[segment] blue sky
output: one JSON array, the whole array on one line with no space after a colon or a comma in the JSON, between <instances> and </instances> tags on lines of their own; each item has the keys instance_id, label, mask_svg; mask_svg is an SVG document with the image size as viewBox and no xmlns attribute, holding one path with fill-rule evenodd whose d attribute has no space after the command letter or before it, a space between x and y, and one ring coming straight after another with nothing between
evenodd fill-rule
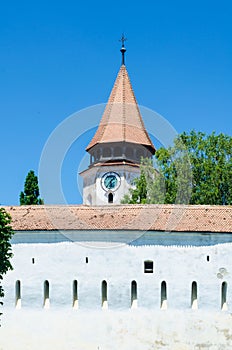
<instances>
[{"instance_id":1,"label":"blue sky","mask_svg":"<svg viewBox=\"0 0 232 350\"><path fill-rule=\"evenodd\" d=\"M106 102L121 63L119 38L124 31L126 35L126 64L138 103L157 112L167 119L178 132L194 130L231 134L232 98L232 5L230 1L143 1L120 1L115 2L103 1L22 1L10 0L1 3L0 14L0 73L1 149L0 204L5 205L17 205L19 201L19 194L23 187L25 178L30 168L37 173L43 147L53 130L70 115L84 108ZM79 204L82 200L77 188L76 173L85 148L94 131L92 130L81 137L71 148L65 159L62 171L62 185L67 203Z\"/></svg>"}]
</instances>

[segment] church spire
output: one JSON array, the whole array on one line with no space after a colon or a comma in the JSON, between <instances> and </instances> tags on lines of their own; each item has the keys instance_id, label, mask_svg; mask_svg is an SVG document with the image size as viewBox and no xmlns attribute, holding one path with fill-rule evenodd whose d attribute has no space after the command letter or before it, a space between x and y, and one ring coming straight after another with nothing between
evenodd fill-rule
<instances>
[{"instance_id":1,"label":"church spire","mask_svg":"<svg viewBox=\"0 0 232 350\"><path fill-rule=\"evenodd\" d=\"M155 152L155 148L147 132L141 116L128 74L125 64L125 52L126 50L124 45L126 38L122 34L121 43L122 63L98 127L92 139L86 149L90 156L90 163L89 168L80 173L83 178L83 203L89 205L99 205L120 204L124 196L133 185L133 180L140 175L140 168L141 158L151 158Z\"/></svg>"},{"instance_id":2,"label":"church spire","mask_svg":"<svg viewBox=\"0 0 232 350\"><path fill-rule=\"evenodd\" d=\"M122 65L125 65L125 55L126 49L124 45L124 44L127 39L127 37L126 39L123 32L121 39L119 41L123 42L122 43L122 46L120 50L122 54Z\"/></svg>"},{"instance_id":3,"label":"church spire","mask_svg":"<svg viewBox=\"0 0 232 350\"><path fill-rule=\"evenodd\" d=\"M121 40L122 42L122 46L121 50L122 54L122 63L112 90L98 128L94 136L85 150L88 151L98 144L117 143L124 142L143 146L149 149L153 155L155 152L155 148L145 128L133 90L125 64L124 54L126 50L124 44L126 39L123 34Z\"/></svg>"}]
</instances>

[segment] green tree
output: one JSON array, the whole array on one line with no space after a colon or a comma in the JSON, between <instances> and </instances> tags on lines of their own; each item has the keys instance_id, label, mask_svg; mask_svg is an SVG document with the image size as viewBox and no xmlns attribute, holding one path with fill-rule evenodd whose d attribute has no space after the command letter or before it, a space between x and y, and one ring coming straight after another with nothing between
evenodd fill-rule
<instances>
[{"instance_id":1,"label":"green tree","mask_svg":"<svg viewBox=\"0 0 232 350\"><path fill-rule=\"evenodd\" d=\"M165 148L161 148L157 151L155 156L157 169L159 176L163 181L163 186L162 191L163 195L163 199L162 203L188 204L192 195L193 175L192 169L191 158L188 147L186 145L183 141L181 135L174 140L174 145L166 149ZM153 196L152 203L156 203L156 198L157 197ZM156 184L152 185L156 187Z\"/></svg>"},{"instance_id":2,"label":"green tree","mask_svg":"<svg viewBox=\"0 0 232 350\"><path fill-rule=\"evenodd\" d=\"M164 199L164 191L165 185L163 177L160 175L154 167L151 159L144 158L141 160L140 171L140 177L134 179L134 184L133 188L129 189L129 193L125 195L121 202L123 204L130 203L128 204L133 204L138 203L136 204L157 203L163 203Z\"/></svg>"},{"instance_id":3,"label":"green tree","mask_svg":"<svg viewBox=\"0 0 232 350\"><path fill-rule=\"evenodd\" d=\"M11 221L11 219L10 215L6 212L4 208L0 208L0 282L3 280L3 276L8 270L12 270L12 266L10 262L10 258L13 256L11 249L10 239L14 233L10 225ZM4 297L4 291L2 286L1 283L0 284L0 298ZM4 303L0 302L1 306Z\"/></svg>"},{"instance_id":4,"label":"green tree","mask_svg":"<svg viewBox=\"0 0 232 350\"><path fill-rule=\"evenodd\" d=\"M161 148L156 151L155 158L156 172L152 169L156 176L150 177L152 165L151 161L142 162L141 169L141 175L138 181L139 184L145 175L145 188L142 193L146 193L146 198L143 197L143 203L180 203L220 205L232 204L232 137L222 134L217 135L214 133L207 135L201 132L191 131L189 134L185 133L180 134L176 139L173 146L167 149ZM140 189L136 184L136 188L130 191L128 195L124 198L124 202L131 203L139 203Z\"/></svg>"},{"instance_id":5,"label":"green tree","mask_svg":"<svg viewBox=\"0 0 232 350\"><path fill-rule=\"evenodd\" d=\"M39 197L39 192L38 179L34 172L35 171L30 170L26 178L24 186L24 192L21 192L20 195L20 205L39 205L43 204L43 200Z\"/></svg>"},{"instance_id":6,"label":"green tree","mask_svg":"<svg viewBox=\"0 0 232 350\"><path fill-rule=\"evenodd\" d=\"M128 204L139 203L146 203L147 195L147 182L145 174L142 169L140 177L135 179L134 182L134 186L135 188L129 190L129 194L126 194L122 200L121 203L123 204L130 203Z\"/></svg>"},{"instance_id":7,"label":"green tree","mask_svg":"<svg viewBox=\"0 0 232 350\"><path fill-rule=\"evenodd\" d=\"M200 132L191 131L190 134L184 133L180 136L183 143L188 151L193 175L192 194L190 203L195 204L227 205L232 203L232 137L222 134L217 135L213 132L210 136Z\"/></svg>"}]
</instances>

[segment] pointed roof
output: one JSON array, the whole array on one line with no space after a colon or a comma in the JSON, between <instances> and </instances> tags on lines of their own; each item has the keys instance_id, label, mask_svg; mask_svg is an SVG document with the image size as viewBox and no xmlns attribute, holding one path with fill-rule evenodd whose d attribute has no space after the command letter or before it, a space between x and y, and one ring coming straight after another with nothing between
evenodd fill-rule
<instances>
[{"instance_id":1,"label":"pointed roof","mask_svg":"<svg viewBox=\"0 0 232 350\"><path fill-rule=\"evenodd\" d=\"M147 146L154 154L155 148L145 128L139 109L129 78L128 73L124 64L122 64L119 71L107 104L98 128L93 138L86 149L87 151L97 144L117 142L128 142Z\"/></svg>"}]
</instances>

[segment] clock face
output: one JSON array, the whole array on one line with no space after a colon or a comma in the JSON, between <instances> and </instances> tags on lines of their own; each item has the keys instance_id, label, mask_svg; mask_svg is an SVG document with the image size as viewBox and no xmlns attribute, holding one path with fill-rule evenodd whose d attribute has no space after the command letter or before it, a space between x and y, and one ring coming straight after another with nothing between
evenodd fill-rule
<instances>
[{"instance_id":1,"label":"clock face","mask_svg":"<svg viewBox=\"0 0 232 350\"><path fill-rule=\"evenodd\" d=\"M113 172L109 172L105 174L104 174L101 180L101 184L103 189L106 191L110 190L114 191L117 190L120 185L121 179L120 181L120 177L117 173Z\"/></svg>"}]
</instances>

